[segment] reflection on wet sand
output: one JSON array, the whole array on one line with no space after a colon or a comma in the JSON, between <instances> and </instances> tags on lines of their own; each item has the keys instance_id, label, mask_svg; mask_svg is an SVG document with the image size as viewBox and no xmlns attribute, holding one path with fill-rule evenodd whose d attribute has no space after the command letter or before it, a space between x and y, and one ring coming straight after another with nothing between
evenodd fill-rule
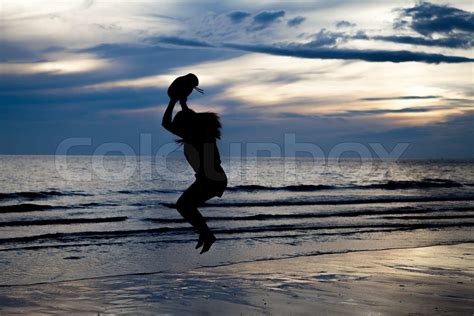
<instances>
[{"instance_id":1,"label":"reflection on wet sand","mask_svg":"<svg viewBox=\"0 0 474 316\"><path fill-rule=\"evenodd\" d=\"M0 287L0 300L3 306L2 313L69 313L73 312L98 313L169 313L173 314L194 313L226 314L273 313L285 314L336 313L348 314L357 313L385 313L394 314L415 312L426 314L442 313L471 314L474 310L473 288L474 266L474 243L465 244L375 251L365 251L243 263L224 266L195 269L184 273L164 273L122 276L30 286Z\"/></svg>"}]
</instances>

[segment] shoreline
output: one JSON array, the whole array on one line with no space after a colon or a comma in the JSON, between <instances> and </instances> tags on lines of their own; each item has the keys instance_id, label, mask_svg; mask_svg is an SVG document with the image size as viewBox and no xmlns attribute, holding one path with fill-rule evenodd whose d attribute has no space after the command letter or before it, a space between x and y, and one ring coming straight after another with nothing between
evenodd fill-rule
<instances>
[{"instance_id":1,"label":"shoreline","mask_svg":"<svg viewBox=\"0 0 474 316\"><path fill-rule=\"evenodd\" d=\"M314 253L309 253L298 255L290 255L286 257L270 258L263 258L252 260L246 260L235 262L216 264L218 265L205 265L182 272L185 273L192 271L198 271L202 269L207 269L227 267L235 265L263 262L267 262L285 260L307 257L309 258L313 257L333 255L340 255L353 253L376 252L381 251L414 249L427 248L441 246L454 246L474 243L470 241L457 241L453 242L447 242L434 245L411 247L400 247L371 249L361 249L337 251L318 251ZM167 271L154 271L150 272L144 272L130 273L106 275L72 279L66 279L62 280L20 284L0 284L0 288L23 287L55 284L80 281L98 280L112 278L130 277L146 275L157 275L171 273Z\"/></svg>"},{"instance_id":2,"label":"shoreline","mask_svg":"<svg viewBox=\"0 0 474 316\"><path fill-rule=\"evenodd\" d=\"M456 244L380 250L366 250L274 259L198 268L182 273L142 273L31 285L7 286L0 287L0 314L60 313L111 314L131 313L148 314L194 314L198 313L221 314L365 314L369 313L398 314L420 313L425 314L459 314L471 315L474 311L474 243Z\"/></svg>"}]
</instances>

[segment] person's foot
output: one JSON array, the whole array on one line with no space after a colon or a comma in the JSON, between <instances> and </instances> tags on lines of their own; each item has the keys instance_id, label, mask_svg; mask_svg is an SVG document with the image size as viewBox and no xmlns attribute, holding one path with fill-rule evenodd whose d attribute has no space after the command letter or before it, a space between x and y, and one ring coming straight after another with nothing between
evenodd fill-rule
<instances>
[{"instance_id":1,"label":"person's foot","mask_svg":"<svg viewBox=\"0 0 474 316\"><path fill-rule=\"evenodd\" d=\"M204 242L204 236L205 235L201 234L199 236L198 242L195 248L196 249L197 249L203 246Z\"/></svg>"},{"instance_id":2,"label":"person's foot","mask_svg":"<svg viewBox=\"0 0 474 316\"><path fill-rule=\"evenodd\" d=\"M216 241L216 237L211 233L211 234L204 237L203 249L201 250L200 254L202 254L208 251L210 251L209 250L214 242Z\"/></svg>"}]
</instances>

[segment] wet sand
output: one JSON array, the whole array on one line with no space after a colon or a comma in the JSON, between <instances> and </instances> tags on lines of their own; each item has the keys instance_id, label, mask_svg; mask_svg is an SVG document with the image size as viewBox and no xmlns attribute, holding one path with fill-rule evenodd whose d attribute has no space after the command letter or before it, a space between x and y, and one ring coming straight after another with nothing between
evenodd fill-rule
<instances>
[{"instance_id":1,"label":"wet sand","mask_svg":"<svg viewBox=\"0 0 474 316\"><path fill-rule=\"evenodd\" d=\"M68 313L83 314L176 314L248 315L269 314L275 315L368 314L387 314L391 315L410 314L441 314L472 315L474 311L474 243L454 245L330 254L234 264L226 266L201 268L178 274L163 273L128 275L24 286L0 287L0 314L63 314Z\"/></svg>"}]
</instances>

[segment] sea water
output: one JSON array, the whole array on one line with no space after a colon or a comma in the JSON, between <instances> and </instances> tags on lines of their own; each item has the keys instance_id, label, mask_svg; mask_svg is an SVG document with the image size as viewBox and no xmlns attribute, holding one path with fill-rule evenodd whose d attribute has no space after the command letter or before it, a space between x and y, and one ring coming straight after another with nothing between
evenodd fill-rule
<instances>
[{"instance_id":1,"label":"sea water","mask_svg":"<svg viewBox=\"0 0 474 316\"><path fill-rule=\"evenodd\" d=\"M229 177L229 186L223 197L210 200L201 210L218 239L209 252L201 255L194 248L198 235L179 215L173 205L183 190L193 182L194 174L183 158L103 156L98 160L90 156L0 156L0 285L4 286L155 272L177 272L204 266L213 266L239 262L364 250L398 248L472 242L474 219L474 161L420 160L325 159L299 158L223 158L223 166Z\"/></svg>"}]
</instances>

